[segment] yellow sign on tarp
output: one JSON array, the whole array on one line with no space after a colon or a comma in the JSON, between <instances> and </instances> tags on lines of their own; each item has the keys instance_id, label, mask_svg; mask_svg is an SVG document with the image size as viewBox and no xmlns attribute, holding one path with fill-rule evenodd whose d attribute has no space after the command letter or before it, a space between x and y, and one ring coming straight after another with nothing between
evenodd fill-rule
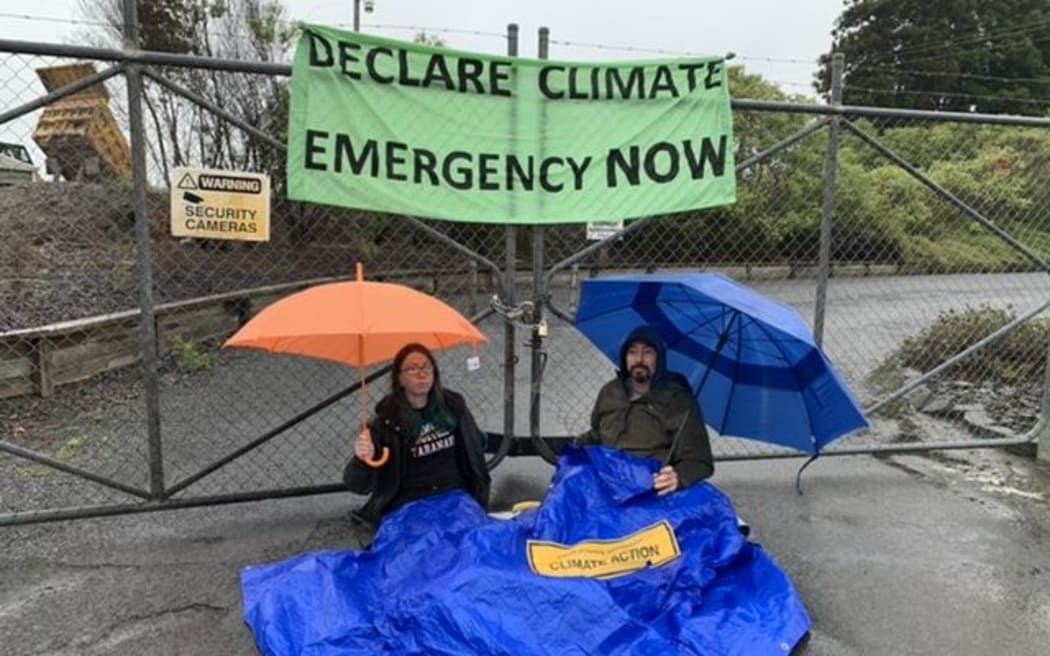
<instances>
[{"instance_id":1,"label":"yellow sign on tarp","mask_svg":"<svg viewBox=\"0 0 1050 656\"><path fill-rule=\"evenodd\" d=\"M268 175L250 172L226 171L197 168L178 167L173 170L171 182L171 228L173 236L248 241L268 241L270 237L270 180Z\"/></svg>"},{"instance_id":2,"label":"yellow sign on tarp","mask_svg":"<svg viewBox=\"0 0 1050 656\"><path fill-rule=\"evenodd\" d=\"M680 556L681 552L672 528L666 520L620 539L583 541L574 545L564 545L549 541L529 540L527 546L529 565L534 573L550 577L583 577L605 579L624 575L650 567L662 566Z\"/></svg>"}]
</instances>

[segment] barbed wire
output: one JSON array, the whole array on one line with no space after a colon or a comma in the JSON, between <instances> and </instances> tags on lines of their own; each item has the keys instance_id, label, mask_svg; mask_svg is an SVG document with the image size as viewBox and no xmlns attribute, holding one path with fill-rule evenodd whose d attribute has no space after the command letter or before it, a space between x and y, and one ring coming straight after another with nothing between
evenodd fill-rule
<instances>
[{"instance_id":1,"label":"barbed wire","mask_svg":"<svg viewBox=\"0 0 1050 656\"><path fill-rule=\"evenodd\" d=\"M403 24L367 23L361 25L372 29L424 33L453 34L503 39L507 38L506 33L464 28ZM706 54L692 51L569 40L571 39L550 39L551 44L590 49L678 56L697 56ZM116 27L104 21L94 21L74 18L0 12L0 18L11 18L24 20L112 28ZM813 59L742 55L734 52L734 59L742 61L811 66L816 65L817 61ZM252 41L236 35L208 32L208 35L225 38L234 38L247 42ZM336 27L351 28L352 23L340 22L331 24Z\"/></svg>"},{"instance_id":2,"label":"barbed wire","mask_svg":"<svg viewBox=\"0 0 1050 656\"><path fill-rule=\"evenodd\" d=\"M923 44L897 49L874 52L872 61L876 62L890 57L894 58L928 52L934 52L948 48L987 42L1007 38L1011 38L1042 31L1050 27L1050 18L1021 27L1011 28L1004 30L981 33L973 33L949 39L944 42L935 44Z\"/></svg>"},{"instance_id":3,"label":"barbed wire","mask_svg":"<svg viewBox=\"0 0 1050 656\"><path fill-rule=\"evenodd\" d=\"M117 31L121 30L121 25L102 21L94 21L82 19L23 14L16 14L5 12L0 12L0 18L6 18L41 22L58 23L91 27L99 27ZM201 33L211 37L236 41L237 43L255 46L257 42L246 36L228 32L209 31Z\"/></svg>"},{"instance_id":4,"label":"barbed wire","mask_svg":"<svg viewBox=\"0 0 1050 656\"><path fill-rule=\"evenodd\" d=\"M1038 98L981 94L972 94L953 92L922 91L895 89L882 89L851 85L844 85L844 90L849 89L884 95L894 95L898 94L914 96L945 97L1004 101L1043 105L1050 104L1050 98Z\"/></svg>"},{"instance_id":5,"label":"barbed wire","mask_svg":"<svg viewBox=\"0 0 1050 656\"><path fill-rule=\"evenodd\" d=\"M793 82L764 78L767 82L781 86L785 86L809 89L810 90L815 92L815 91L811 83Z\"/></svg>"},{"instance_id":6,"label":"barbed wire","mask_svg":"<svg viewBox=\"0 0 1050 656\"><path fill-rule=\"evenodd\" d=\"M808 60L796 58L781 58L758 56L737 55L736 58L746 61L759 61L769 63L778 63L813 66L818 63L816 59L812 59Z\"/></svg>"},{"instance_id":7,"label":"barbed wire","mask_svg":"<svg viewBox=\"0 0 1050 656\"><path fill-rule=\"evenodd\" d=\"M427 26L369 23L361 26L376 29L385 29L399 31L409 31L416 33L462 34L462 35L492 37L502 39L506 39L507 35L503 33L471 29ZM339 27L352 27L352 24L344 23L335 23L334 26Z\"/></svg>"},{"instance_id":8,"label":"barbed wire","mask_svg":"<svg viewBox=\"0 0 1050 656\"><path fill-rule=\"evenodd\" d=\"M111 27L109 23L98 21L91 21L87 20L63 17L56 17L27 14L22 14L6 12L0 12L0 18L5 18L30 21L60 23L79 25L85 25Z\"/></svg>"},{"instance_id":9,"label":"barbed wire","mask_svg":"<svg viewBox=\"0 0 1050 656\"><path fill-rule=\"evenodd\" d=\"M1050 83L1050 76L1040 77L1013 77L997 76L941 71L920 70L885 66L859 66L852 69L856 71L887 72L892 72L907 75L926 77L941 77L1010 82L1043 82Z\"/></svg>"},{"instance_id":10,"label":"barbed wire","mask_svg":"<svg viewBox=\"0 0 1050 656\"><path fill-rule=\"evenodd\" d=\"M959 59L958 53L952 52L928 57L920 57L916 59L906 59L896 63L899 65L911 66L925 63L941 61L947 59ZM995 43L988 47L983 53L986 54L999 51L1007 47L1012 47L1015 43ZM1031 40L1030 44L1034 45L1044 43L1050 41L1050 37ZM874 65L884 61L877 58L869 61L866 57L862 60Z\"/></svg>"},{"instance_id":11,"label":"barbed wire","mask_svg":"<svg viewBox=\"0 0 1050 656\"><path fill-rule=\"evenodd\" d=\"M691 57L702 56L709 53L658 48L620 45L602 43L577 41L566 39L551 39L549 43L566 46L602 50L676 56L687 56ZM734 53L732 58L745 61L759 61L771 63L802 64L812 66L816 64L816 60L806 60L794 58L783 58L752 56L742 55Z\"/></svg>"}]
</instances>

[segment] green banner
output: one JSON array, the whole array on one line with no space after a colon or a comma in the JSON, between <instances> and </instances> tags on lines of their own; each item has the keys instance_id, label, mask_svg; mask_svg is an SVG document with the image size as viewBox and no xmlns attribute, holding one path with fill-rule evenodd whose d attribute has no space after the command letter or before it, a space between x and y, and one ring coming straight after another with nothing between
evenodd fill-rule
<instances>
[{"instance_id":1,"label":"green banner","mask_svg":"<svg viewBox=\"0 0 1050 656\"><path fill-rule=\"evenodd\" d=\"M314 25L304 25L293 66L287 166L289 199L454 221L535 224L620 220L728 204L735 201L734 145L727 73L723 58L585 64L481 55L420 45Z\"/></svg>"}]
</instances>

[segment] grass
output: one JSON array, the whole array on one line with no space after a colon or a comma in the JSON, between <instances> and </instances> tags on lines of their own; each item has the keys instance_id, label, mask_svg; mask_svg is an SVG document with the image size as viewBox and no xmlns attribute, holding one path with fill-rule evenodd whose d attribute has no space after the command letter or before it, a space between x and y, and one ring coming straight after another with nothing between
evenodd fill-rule
<instances>
[{"instance_id":1,"label":"grass","mask_svg":"<svg viewBox=\"0 0 1050 656\"><path fill-rule=\"evenodd\" d=\"M64 462L70 461L80 449L85 445L86 439L78 434L70 438L57 449L55 453L55 458Z\"/></svg>"}]
</instances>

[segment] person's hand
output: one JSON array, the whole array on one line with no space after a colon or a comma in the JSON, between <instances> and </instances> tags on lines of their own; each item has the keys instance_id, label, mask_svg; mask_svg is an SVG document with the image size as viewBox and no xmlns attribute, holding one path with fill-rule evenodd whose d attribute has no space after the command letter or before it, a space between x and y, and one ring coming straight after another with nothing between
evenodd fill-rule
<instances>
[{"instance_id":1,"label":"person's hand","mask_svg":"<svg viewBox=\"0 0 1050 656\"><path fill-rule=\"evenodd\" d=\"M653 486L659 495L666 495L678 489L679 483L677 472L671 465L665 465L658 472L653 475Z\"/></svg>"},{"instance_id":2,"label":"person's hand","mask_svg":"<svg viewBox=\"0 0 1050 656\"><path fill-rule=\"evenodd\" d=\"M354 450L355 455L358 459L366 461L372 459L375 454L375 450L369 427L364 427L355 443Z\"/></svg>"}]
</instances>

